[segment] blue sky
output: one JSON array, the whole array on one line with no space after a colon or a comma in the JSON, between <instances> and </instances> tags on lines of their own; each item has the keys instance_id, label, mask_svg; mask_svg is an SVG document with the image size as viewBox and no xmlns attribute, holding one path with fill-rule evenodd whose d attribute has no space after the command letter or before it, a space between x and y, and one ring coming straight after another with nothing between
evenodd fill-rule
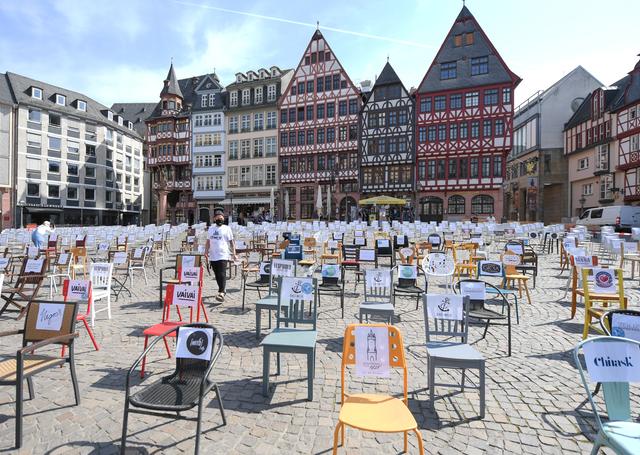
<instances>
[{"instance_id":1,"label":"blue sky","mask_svg":"<svg viewBox=\"0 0 640 455\"><path fill-rule=\"evenodd\" d=\"M407 87L418 85L462 6L461 0L369 1L322 0L274 1L180 0L0 0L0 71L11 71L81 92L103 103L156 101L172 56L179 79L216 70L224 84L232 83L235 72L277 65L283 68L295 68L318 20L325 36L354 82L374 78L384 65L387 55ZM468 0L467 5L512 70L524 80L516 92L516 102L522 101L537 90L546 88L577 65L583 66L606 85L625 75L638 60L640 49L637 20L640 16L640 0Z\"/></svg>"}]
</instances>

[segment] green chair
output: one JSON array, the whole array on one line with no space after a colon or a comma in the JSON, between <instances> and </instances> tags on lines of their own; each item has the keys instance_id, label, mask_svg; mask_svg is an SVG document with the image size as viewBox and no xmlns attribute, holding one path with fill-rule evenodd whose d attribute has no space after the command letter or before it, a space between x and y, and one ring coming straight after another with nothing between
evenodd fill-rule
<instances>
[{"instance_id":1,"label":"green chair","mask_svg":"<svg viewBox=\"0 0 640 455\"><path fill-rule=\"evenodd\" d=\"M640 423L632 421L630 403L629 382L603 382L604 399L608 418L607 422L602 421L590 390L583 366L578 356L580 349L589 344L595 343L620 342L632 344L640 349L640 342L625 338L606 336L587 339L579 343L574 349L574 360L580 374L582 382L591 405L599 429L591 454L596 455L601 447L609 447L619 454L640 454Z\"/></svg>"},{"instance_id":2,"label":"green chair","mask_svg":"<svg viewBox=\"0 0 640 455\"><path fill-rule=\"evenodd\" d=\"M317 318L318 288L316 279L305 277L279 277L278 282L278 292L276 316L277 320L277 327L264 338L261 344L263 348L263 395L268 397L269 385L270 353L277 353L277 375L280 375L280 353L306 354L307 358L308 396L309 401L313 401L313 381L315 373L315 351L317 336ZM286 304L288 308L287 312L283 313L282 308Z\"/></svg>"},{"instance_id":3,"label":"green chair","mask_svg":"<svg viewBox=\"0 0 640 455\"><path fill-rule=\"evenodd\" d=\"M274 258L268 265L269 280L268 295L258 300L255 305L256 309L256 338L259 339L261 334L261 320L262 310L269 310L269 328L271 328L271 315L272 311L276 310L280 311L278 299L278 278L285 276L295 276L297 270L296 261L287 259L280 259ZM289 305L285 302L280 309L287 311ZM261 268L261 277L263 272Z\"/></svg>"}]
</instances>

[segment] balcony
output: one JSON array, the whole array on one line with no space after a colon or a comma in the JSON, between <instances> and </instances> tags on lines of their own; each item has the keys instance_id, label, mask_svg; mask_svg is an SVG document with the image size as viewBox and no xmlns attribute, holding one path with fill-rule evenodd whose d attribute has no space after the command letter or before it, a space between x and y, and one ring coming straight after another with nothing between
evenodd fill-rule
<instances>
[{"instance_id":1,"label":"balcony","mask_svg":"<svg viewBox=\"0 0 640 455\"><path fill-rule=\"evenodd\" d=\"M184 180L182 181L167 181L162 185L158 182L154 182L153 186L155 190L156 189L160 189L171 190L175 189L190 190L191 188L191 180Z\"/></svg>"},{"instance_id":2,"label":"balcony","mask_svg":"<svg viewBox=\"0 0 640 455\"><path fill-rule=\"evenodd\" d=\"M224 199L225 193L223 189L207 189L205 190L195 190L193 193L195 200L214 199Z\"/></svg>"},{"instance_id":3,"label":"balcony","mask_svg":"<svg viewBox=\"0 0 640 455\"><path fill-rule=\"evenodd\" d=\"M607 159L605 160L597 161L595 164L594 173L593 171L594 176L597 176L609 173L610 172L609 165L609 160Z\"/></svg>"},{"instance_id":4,"label":"balcony","mask_svg":"<svg viewBox=\"0 0 640 455\"><path fill-rule=\"evenodd\" d=\"M241 127L241 132L249 132L251 131L250 127L243 127L242 129Z\"/></svg>"}]
</instances>

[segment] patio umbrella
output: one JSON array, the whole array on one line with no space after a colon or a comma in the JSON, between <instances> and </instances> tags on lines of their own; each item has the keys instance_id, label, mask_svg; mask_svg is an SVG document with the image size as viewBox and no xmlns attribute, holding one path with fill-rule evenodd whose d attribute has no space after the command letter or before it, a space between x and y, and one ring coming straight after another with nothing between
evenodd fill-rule
<instances>
[{"instance_id":1,"label":"patio umbrella","mask_svg":"<svg viewBox=\"0 0 640 455\"><path fill-rule=\"evenodd\" d=\"M274 187L271 187L270 198L270 211L271 219L273 220L275 206L275 202Z\"/></svg>"},{"instance_id":2,"label":"patio umbrella","mask_svg":"<svg viewBox=\"0 0 640 455\"><path fill-rule=\"evenodd\" d=\"M331 216L331 200L330 185L327 189L327 216L329 220Z\"/></svg>"},{"instance_id":3,"label":"patio umbrella","mask_svg":"<svg viewBox=\"0 0 640 455\"><path fill-rule=\"evenodd\" d=\"M285 219L288 219L290 211L289 210L289 193L287 189L285 193L284 206L284 211Z\"/></svg>"},{"instance_id":4,"label":"patio umbrella","mask_svg":"<svg viewBox=\"0 0 640 455\"><path fill-rule=\"evenodd\" d=\"M319 184L318 188L316 204L316 208L318 215L319 219L322 215L323 202L322 199L322 188Z\"/></svg>"},{"instance_id":5,"label":"patio umbrella","mask_svg":"<svg viewBox=\"0 0 640 455\"><path fill-rule=\"evenodd\" d=\"M405 199L396 198L388 196L378 196L365 199L361 199L359 202L360 205L405 205L406 203Z\"/></svg>"}]
</instances>

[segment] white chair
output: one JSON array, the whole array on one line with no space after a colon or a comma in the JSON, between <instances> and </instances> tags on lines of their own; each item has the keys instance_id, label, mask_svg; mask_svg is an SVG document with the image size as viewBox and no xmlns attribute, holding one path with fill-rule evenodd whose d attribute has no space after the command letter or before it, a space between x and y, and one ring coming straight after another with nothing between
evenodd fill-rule
<instances>
[{"instance_id":1,"label":"white chair","mask_svg":"<svg viewBox=\"0 0 640 455\"><path fill-rule=\"evenodd\" d=\"M149 249L148 247L137 247L133 252L132 258L129 262L128 272L131 281L133 284L133 273L137 270L142 271L144 277L145 283L148 287L148 281L146 271L146 262Z\"/></svg>"},{"instance_id":2,"label":"white chair","mask_svg":"<svg viewBox=\"0 0 640 455\"><path fill-rule=\"evenodd\" d=\"M71 279L71 265L73 261L73 253L60 253L56 259L52 272L48 276L50 283L49 289L50 289L49 295L50 299L53 299L54 290L57 294L57 285L56 283L60 278L65 279Z\"/></svg>"},{"instance_id":3,"label":"white chair","mask_svg":"<svg viewBox=\"0 0 640 455\"><path fill-rule=\"evenodd\" d=\"M90 278L92 285L92 296L93 304L91 307L91 326L94 327L95 314L107 310L108 319L111 319L111 289L113 269L113 263L92 263L90 266ZM97 300L106 299L106 308L96 309Z\"/></svg>"},{"instance_id":4,"label":"white chair","mask_svg":"<svg viewBox=\"0 0 640 455\"><path fill-rule=\"evenodd\" d=\"M444 278L447 292L453 292L452 283L453 285L453 278L455 270L455 262L452 256L442 253L431 253L423 259L422 267L425 273L426 283L427 290L430 281L435 278Z\"/></svg>"}]
</instances>

